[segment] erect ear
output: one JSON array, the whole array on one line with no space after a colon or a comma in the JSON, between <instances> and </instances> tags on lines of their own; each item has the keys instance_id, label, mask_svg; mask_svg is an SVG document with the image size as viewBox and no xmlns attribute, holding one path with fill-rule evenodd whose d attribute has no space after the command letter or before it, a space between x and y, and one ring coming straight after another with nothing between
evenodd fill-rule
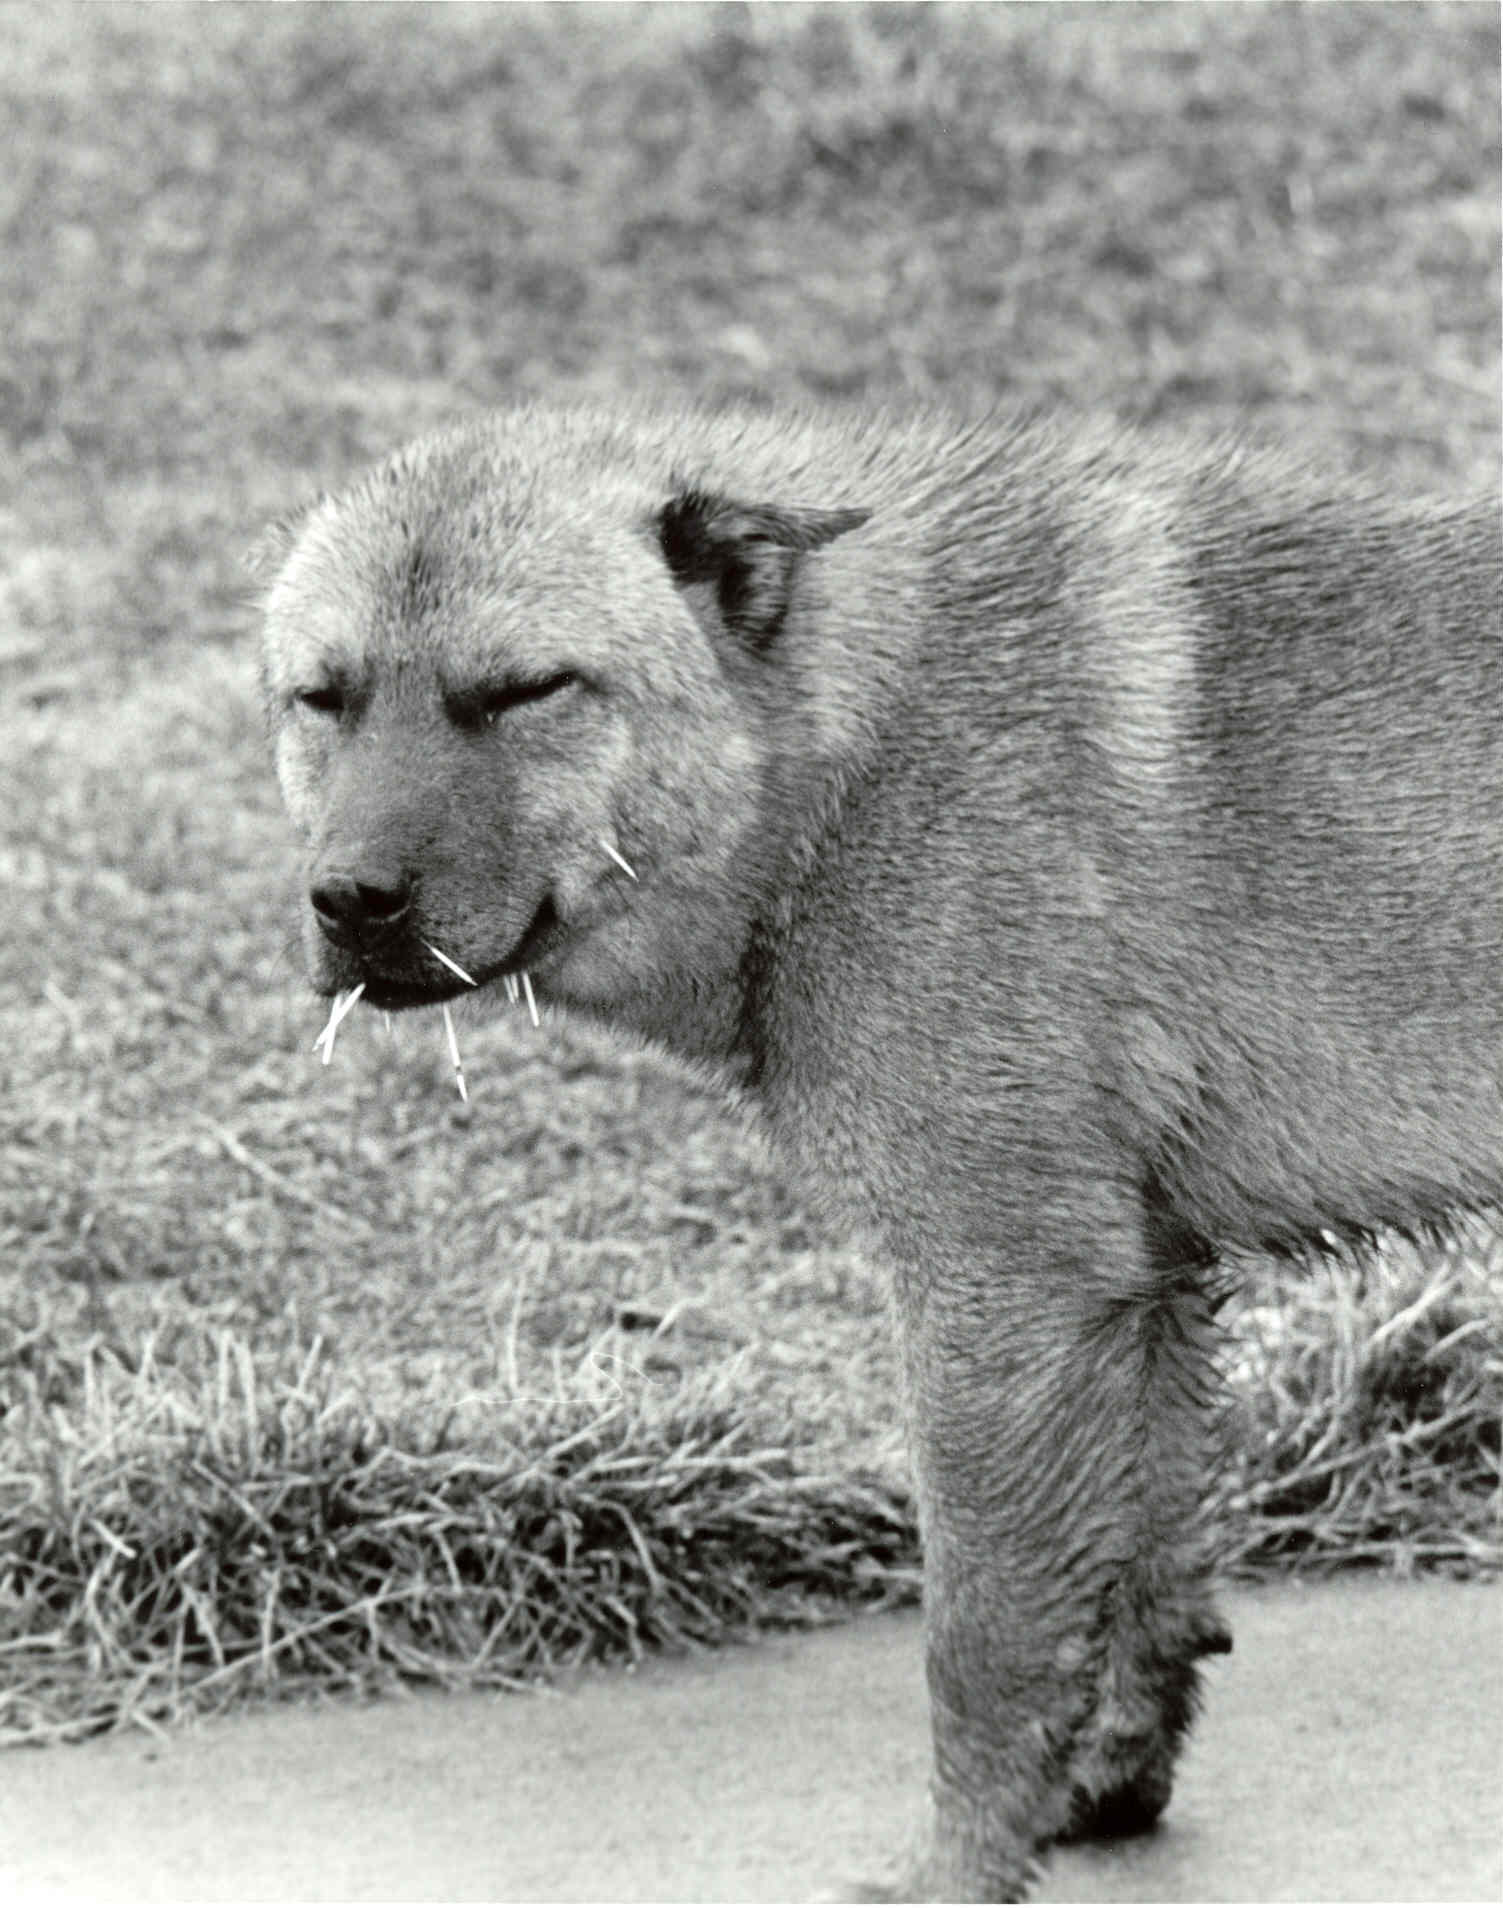
<instances>
[{"instance_id":1,"label":"erect ear","mask_svg":"<svg viewBox=\"0 0 1503 1908\"><path fill-rule=\"evenodd\" d=\"M768 644L781 626L790 605L794 578L802 556L866 522L871 513L857 509L820 509L740 504L692 486L680 488L658 515L658 533L664 557L677 583L711 585L719 612L726 626L758 647Z\"/></svg>"}]
</instances>

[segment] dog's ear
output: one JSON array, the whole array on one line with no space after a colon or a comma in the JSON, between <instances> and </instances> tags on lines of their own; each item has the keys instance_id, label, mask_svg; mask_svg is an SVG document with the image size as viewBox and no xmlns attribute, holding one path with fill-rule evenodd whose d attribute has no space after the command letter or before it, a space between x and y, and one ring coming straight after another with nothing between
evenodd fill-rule
<instances>
[{"instance_id":1,"label":"dog's ear","mask_svg":"<svg viewBox=\"0 0 1503 1908\"><path fill-rule=\"evenodd\" d=\"M776 634L790 607L794 577L803 556L866 522L871 513L857 509L822 509L740 504L693 486L682 486L658 513L657 532L665 561L679 585L709 585L723 624L755 647L766 647Z\"/></svg>"},{"instance_id":2,"label":"dog's ear","mask_svg":"<svg viewBox=\"0 0 1503 1908\"><path fill-rule=\"evenodd\" d=\"M290 554L308 518L327 499L321 494L269 523L244 552L242 562L252 576L268 581L274 578Z\"/></svg>"}]
</instances>

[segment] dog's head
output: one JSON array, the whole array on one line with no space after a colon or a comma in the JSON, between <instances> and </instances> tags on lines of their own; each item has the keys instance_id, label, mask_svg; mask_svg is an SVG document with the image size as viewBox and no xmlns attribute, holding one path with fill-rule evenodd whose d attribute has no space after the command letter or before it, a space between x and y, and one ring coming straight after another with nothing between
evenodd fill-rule
<instances>
[{"instance_id":1,"label":"dog's head","mask_svg":"<svg viewBox=\"0 0 1503 1908\"><path fill-rule=\"evenodd\" d=\"M703 992L723 983L769 870L765 808L775 759L802 748L783 652L808 556L862 520L863 512L746 504L675 474L670 448L585 418L528 411L422 441L271 535L265 556L274 572L266 601L263 684L282 792L307 850L306 946L315 987L328 994L357 985L383 1009L436 1002L526 970L542 996L618 1015L668 990Z\"/></svg>"}]
</instances>

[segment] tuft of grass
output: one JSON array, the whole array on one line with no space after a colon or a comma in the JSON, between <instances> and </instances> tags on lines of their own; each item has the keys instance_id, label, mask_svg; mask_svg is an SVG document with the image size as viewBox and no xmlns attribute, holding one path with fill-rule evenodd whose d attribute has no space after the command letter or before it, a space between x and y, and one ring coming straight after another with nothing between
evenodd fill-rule
<instances>
[{"instance_id":1,"label":"tuft of grass","mask_svg":"<svg viewBox=\"0 0 1503 1908\"><path fill-rule=\"evenodd\" d=\"M151 1727L255 1693L378 1687L399 1678L456 1686L510 1686L586 1660L638 1657L645 1649L715 1644L762 1626L820 1623L852 1603L911 1601L919 1593L914 1525L901 1493L875 1479L805 1470L787 1432L759 1419L731 1369L669 1387L617 1382L596 1365L540 1396L391 1425L340 1392L323 1347L311 1347L295 1380L267 1383L245 1341L224 1333L193 1388L146 1352L134 1373L91 1353L80 1408L64 1419L36 1392L7 1430L0 1494L0 1745L67 1739L130 1723Z\"/></svg>"},{"instance_id":2,"label":"tuft of grass","mask_svg":"<svg viewBox=\"0 0 1503 1908\"><path fill-rule=\"evenodd\" d=\"M1430 1568L1471 1575L1503 1566L1503 1242L1476 1222L1447 1246L1430 1253L1388 1242L1376 1256L1335 1256L1314 1268L1282 1266L1265 1269L1234 1327L1230 1374L1238 1406L1231 1477L1222 1494L1231 1568L1246 1576L1375 1564L1406 1574Z\"/></svg>"},{"instance_id":3,"label":"tuft of grass","mask_svg":"<svg viewBox=\"0 0 1503 1908\"><path fill-rule=\"evenodd\" d=\"M153 1727L243 1698L419 1681L448 1686L512 1686L581 1662L720 1643L762 1628L827 1622L855 1607L916 1601L921 1574L916 1514L902 1479L821 1461L822 1426L756 1404L740 1357L657 1382L603 1341L579 1366L529 1394L518 1371L517 1304L502 1353L504 1390L379 1410L353 1392L320 1341L272 1373L244 1337L222 1330L160 1362L150 1333L131 1362L96 1340L74 1357L41 1330L16 1347L21 1384L0 1441L0 1745L73 1738L128 1724ZM1237 1433L1231 1474L1213 1490L1231 1570L1247 1578L1361 1565L1476 1575L1503 1567L1503 1304L1495 1271L1500 1247L1475 1236L1433 1259L1390 1246L1375 1260L1266 1271L1233 1316L1226 1346Z\"/></svg>"}]
</instances>

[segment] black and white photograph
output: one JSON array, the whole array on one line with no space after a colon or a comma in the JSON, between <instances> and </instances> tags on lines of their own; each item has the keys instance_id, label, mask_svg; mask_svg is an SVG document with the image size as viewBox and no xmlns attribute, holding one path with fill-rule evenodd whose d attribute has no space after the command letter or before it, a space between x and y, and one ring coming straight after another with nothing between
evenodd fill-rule
<instances>
[{"instance_id":1,"label":"black and white photograph","mask_svg":"<svg viewBox=\"0 0 1503 1908\"><path fill-rule=\"evenodd\" d=\"M0 1902L1499 1902L1503 1884L1503 50L1497 0L580 0L8 1L0 31Z\"/></svg>"}]
</instances>

